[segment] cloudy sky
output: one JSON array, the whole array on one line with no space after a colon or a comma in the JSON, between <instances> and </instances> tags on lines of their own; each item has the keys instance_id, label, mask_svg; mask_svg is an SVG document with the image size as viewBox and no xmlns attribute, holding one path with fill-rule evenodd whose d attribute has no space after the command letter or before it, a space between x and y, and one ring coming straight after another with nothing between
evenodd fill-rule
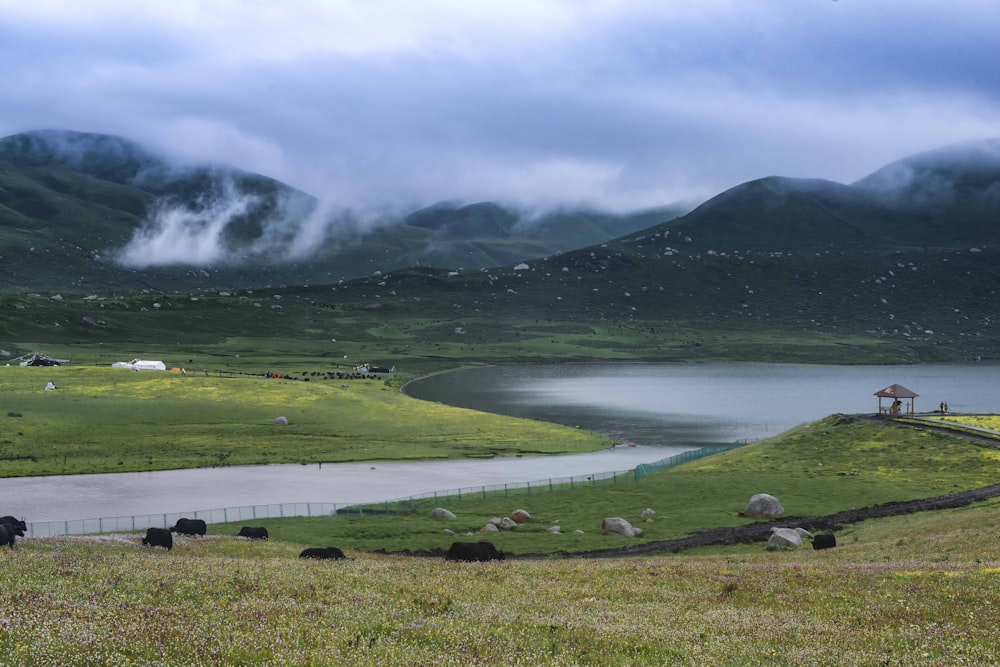
<instances>
[{"instance_id":1,"label":"cloudy sky","mask_svg":"<svg viewBox=\"0 0 1000 667\"><path fill-rule=\"evenodd\" d=\"M956 142L1000 136L1000 4L994 0L292 0L178 0L151 2L103 0L0 0L0 136L42 127L117 134L188 160L221 162L281 179L340 207L416 206L442 200L493 200L535 207L584 204L622 210L704 199L747 180L770 175L813 177L851 182L901 157Z\"/></svg>"}]
</instances>

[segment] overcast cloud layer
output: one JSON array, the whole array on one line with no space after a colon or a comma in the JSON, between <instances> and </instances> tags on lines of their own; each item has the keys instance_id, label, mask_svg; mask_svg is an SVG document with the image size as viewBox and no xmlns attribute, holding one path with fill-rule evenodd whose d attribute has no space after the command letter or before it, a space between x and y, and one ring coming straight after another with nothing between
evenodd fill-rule
<instances>
[{"instance_id":1,"label":"overcast cloud layer","mask_svg":"<svg viewBox=\"0 0 1000 667\"><path fill-rule=\"evenodd\" d=\"M470 201L491 200L537 207L586 204L618 210L700 201L742 182L769 175L812 177L851 182L896 159L950 143L1000 136L1000 4L992 0L731 0L357 0L273 1L175 0L171 2L0 0L0 136L43 127L120 135L187 160L220 162L275 177L337 206L411 208L445 199Z\"/></svg>"}]
</instances>

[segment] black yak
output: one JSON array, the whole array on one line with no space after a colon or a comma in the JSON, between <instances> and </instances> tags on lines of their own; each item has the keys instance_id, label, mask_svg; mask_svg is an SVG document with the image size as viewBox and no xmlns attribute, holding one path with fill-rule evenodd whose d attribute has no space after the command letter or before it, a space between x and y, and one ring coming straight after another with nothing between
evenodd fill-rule
<instances>
[{"instance_id":1,"label":"black yak","mask_svg":"<svg viewBox=\"0 0 1000 667\"><path fill-rule=\"evenodd\" d=\"M178 534L202 536L206 535L207 529L205 521L200 519L179 518L174 526L169 529L170 531Z\"/></svg>"},{"instance_id":2,"label":"black yak","mask_svg":"<svg viewBox=\"0 0 1000 667\"><path fill-rule=\"evenodd\" d=\"M312 547L304 550L299 554L299 559L340 560L346 558L342 550L336 547Z\"/></svg>"},{"instance_id":3,"label":"black yak","mask_svg":"<svg viewBox=\"0 0 1000 667\"><path fill-rule=\"evenodd\" d=\"M444 560L451 561L478 562L486 562L496 560L504 560L505 556L502 552L498 551L492 543L484 541L479 542L454 542L449 549Z\"/></svg>"},{"instance_id":4,"label":"black yak","mask_svg":"<svg viewBox=\"0 0 1000 667\"><path fill-rule=\"evenodd\" d=\"M151 527L147 528L146 535L142 540L142 545L152 547L163 547L168 550L172 550L173 540L172 535L169 530L162 528Z\"/></svg>"},{"instance_id":5,"label":"black yak","mask_svg":"<svg viewBox=\"0 0 1000 667\"><path fill-rule=\"evenodd\" d=\"M12 550L14 548L18 531L12 527L6 524L0 523L0 546L7 543Z\"/></svg>"},{"instance_id":6,"label":"black yak","mask_svg":"<svg viewBox=\"0 0 1000 667\"><path fill-rule=\"evenodd\" d=\"M27 529L27 523L23 520L19 520L12 516L6 516L0 517L0 525L5 525L12 529L17 536L24 536L24 533Z\"/></svg>"},{"instance_id":7,"label":"black yak","mask_svg":"<svg viewBox=\"0 0 1000 667\"><path fill-rule=\"evenodd\" d=\"M242 526L237 536L257 540L268 540L268 532L266 527L258 527Z\"/></svg>"},{"instance_id":8,"label":"black yak","mask_svg":"<svg viewBox=\"0 0 1000 667\"><path fill-rule=\"evenodd\" d=\"M818 550L836 547L836 540L834 534L830 533L820 534L815 536L812 543L815 550Z\"/></svg>"}]
</instances>

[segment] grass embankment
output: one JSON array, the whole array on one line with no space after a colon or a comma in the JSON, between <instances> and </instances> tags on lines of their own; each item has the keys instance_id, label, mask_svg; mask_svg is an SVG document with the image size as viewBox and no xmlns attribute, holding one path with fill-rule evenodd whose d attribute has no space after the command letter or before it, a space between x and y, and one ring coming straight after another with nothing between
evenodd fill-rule
<instances>
[{"instance_id":1,"label":"grass embankment","mask_svg":"<svg viewBox=\"0 0 1000 667\"><path fill-rule=\"evenodd\" d=\"M906 425L853 420L837 415L793 430L772 439L647 476L638 482L622 479L566 488L525 490L442 498L436 502L457 514L454 520L430 519L433 500L411 504L382 504L368 508L379 514L262 520L255 522L267 526L274 538L319 545L330 543L357 550L420 551L447 547L452 539L441 532L447 527L459 535L477 531L493 517L506 516L519 507L532 514L532 521L510 532L490 533L489 539L503 550L513 554L579 552L678 538L703 529L738 526L748 521L737 516L754 493L777 495L789 516L813 516L889 502L938 496L995 484L1000 466L1000 451L947 434L929 433ZM601 521L608 516L622 516L644 531L639 538L601 536ZM237 532L240 524L211 525L208 532L229 536ZM646 507L657 511L650 524L640 517ZM546 528L558 524L563 534L548 534Z\"/></svg>"},{"instance_id":2,"label":"grass embankment","mask_svg":"<svg viewBox=\"0 0 1000 667\"><path fill-rule=\"evenodd\" d=\"M1000 526L1000 503L993 501L973 507L876 521L856 526L835 550L766 552L759 546L715 550L711 555L654 557L622 560L544 560L475 564L348 552L353 561L304 563L295 558L302 545L277 542L253 543L233 538L180 539L172 552L139 549L136 537L93 543L81 538L31 539L1 553L0 584L5 600L0 651L9 665L211 665L667 665L996 665L995 629L1000 618L999 562L982 535Z\"/></svg>"},{"instance_id":3,"label":"grass embankment","mask_svg":"<svg viewBox=\"0 0 1000 667\"><path fill-rule=\"evenodd\" d=\"M71 365L48 368L0 368L0 459L4 476L118 472L249 464L434 459L580 452L606 448L611 441L593 433L542 422L486 414L412 399L380 381L309 378L296 381L244 376L228 378L197 373L142 372ZM279 415L289 419L287 427L273 423ZM58 388L52 392L43 389L50 379Z\"/></svg>"}]
</instances>

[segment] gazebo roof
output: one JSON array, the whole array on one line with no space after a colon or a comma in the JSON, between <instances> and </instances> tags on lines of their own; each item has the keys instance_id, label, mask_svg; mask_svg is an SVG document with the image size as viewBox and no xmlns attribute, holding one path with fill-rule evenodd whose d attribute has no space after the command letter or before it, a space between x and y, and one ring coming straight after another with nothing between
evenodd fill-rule
<instances>
[{"instance_id":1,"label":"gazebo roof","mask_svg":"<svg viewBox=\"0 0 1000 667\"><path fill-rule=\"evenodd\" d=\"M898 384L893 384L873 394L878 397L897 398L914 398L918 396L916 393Z\"/></svg>"}]
</instances>

